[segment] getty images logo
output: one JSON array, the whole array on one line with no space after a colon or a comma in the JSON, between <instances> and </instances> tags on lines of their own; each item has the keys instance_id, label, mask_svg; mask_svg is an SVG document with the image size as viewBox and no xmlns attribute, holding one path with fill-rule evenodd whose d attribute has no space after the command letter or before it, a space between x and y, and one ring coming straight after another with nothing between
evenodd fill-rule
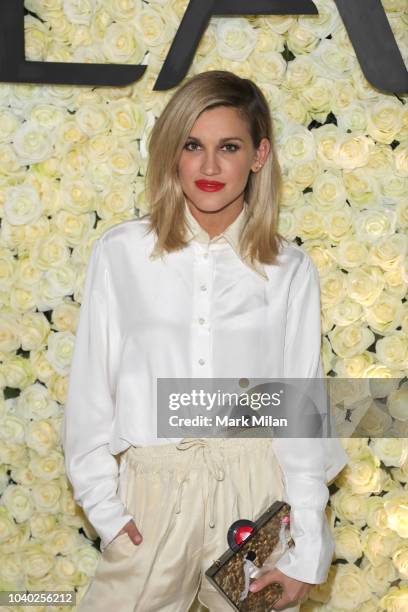
<instances>
[{"instance_id":1,"label":"getty images logo","mask_svg":"<svg viewBox=\"0 0 408 612\"><path fill-rule=\"evenodd\" d=\"M120 86L130 84L140 79L146 70L146 65L90 64L26 61L24 49L24 0L0 0L1 13L0 26L0 82L89 85L96 86ZM377 88L392 93L404 93L408 91L408 73L380 0L332 0L336 5L347 31L362 70L368 82ZM225 15L319 14L312 0L190 0L173 42L154 86L154 91L166 90L176 86L183 80L193 59L197 47L211 17L217 15Z\"/></svg>"}]
</instances>

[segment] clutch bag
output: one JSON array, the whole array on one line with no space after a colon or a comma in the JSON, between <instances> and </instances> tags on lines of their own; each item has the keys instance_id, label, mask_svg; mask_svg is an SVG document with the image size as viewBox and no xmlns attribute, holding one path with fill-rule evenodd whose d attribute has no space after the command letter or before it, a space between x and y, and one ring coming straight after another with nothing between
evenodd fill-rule
<instances>
[{"instance_id":1,"label":"clutch bag","mask_svg":"<svg viewBox=\"0 0 408 612\"><path fill-rule=\"evenodd\" d=\"M235 522L229 529L227 539L230 547L206 570L205 575L210 582L237 612L270 612L274 604L283 593L282 586L279 582L271 583L258 592L252 592L248 589L251 579L259 578L264 573L273 569L277 561L294 542L290 535L290 505L282 501L276 501L254 522L244 519ZM236 534L245 532L245 524L249 527L244 538L241 540Z\"/></svg>"}]
</instances>

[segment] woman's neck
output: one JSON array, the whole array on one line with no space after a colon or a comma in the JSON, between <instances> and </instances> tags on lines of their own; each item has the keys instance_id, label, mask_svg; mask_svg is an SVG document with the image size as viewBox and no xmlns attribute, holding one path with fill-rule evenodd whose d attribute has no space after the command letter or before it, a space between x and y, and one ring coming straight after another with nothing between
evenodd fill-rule
<instances>
[{"instance_id":1,"label":"woman's neck","mask_svg":"<svg viewBox=\"0 0 408 612\"><path fill-rule=\"evenodd\" d=\"M194 204L187 203L190 209L191 213L204 230L209 234L210 238L212 238L222 233L227 227L232 224L241 212L244 206L243 200L239 200L233 202L222 209L218 211L213 211L209 212L201 210L194 206Z\"/></svg>"}]
</instances>

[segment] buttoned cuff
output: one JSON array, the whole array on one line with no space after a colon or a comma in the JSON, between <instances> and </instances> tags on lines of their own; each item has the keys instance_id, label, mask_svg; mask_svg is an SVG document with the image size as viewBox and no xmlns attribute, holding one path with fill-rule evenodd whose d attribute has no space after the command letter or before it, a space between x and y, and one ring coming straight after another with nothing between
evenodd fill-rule
<instances>
[{"instance_id":1,"label":"buttoned cuff","mask_svg":"<svg viewBox=\"0 0 408 612\"><path fill-rule=\"evenodd\" d=\"M320 584L326 581L328 573L333 557L335 546L335 542L326 518L325 511L313 508L292 508L290 514L290 531L295 545L289 548L274 566L288 576L307 583Z\"/></svg>"}]
</instances>

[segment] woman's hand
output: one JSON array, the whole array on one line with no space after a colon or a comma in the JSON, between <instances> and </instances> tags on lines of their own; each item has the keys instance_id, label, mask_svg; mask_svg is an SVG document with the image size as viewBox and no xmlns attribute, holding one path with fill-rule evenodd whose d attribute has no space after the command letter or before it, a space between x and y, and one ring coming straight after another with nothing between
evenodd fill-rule
<instances>
[{"instance_id":1,"label":"woman's hand","mask_svg":"<svg viewBox=\"0 0 408 612\"><path fill-rule=\"evenodd\" d=\"M126 523L122 529L117 534L114 539L117 537L121 534L126 532L127 533L129 537L135 545L139 545L142 542L143 538L141 534L137 528L135 523L132 519L127 523Z\"/></svg>"},{"instance_id":2,"label":"woman's hand","mask_svg":"<svg viewBox=\"0 0 408 612\"><path fill-rule=\"evenodd\" d=\"M289 605L293 606L301 600L305 599L311 589L314 585L309 583L303 582L290 577L283 573L279 569L275 568L272 570L267 572L251 583L250 590L255 592L263 589L264 587L273 582L281 582L283 589L283 594L274 605L273 610L281 610ZM252 588L257 585L256 589Z\"/></svg>"}]
</instances>

